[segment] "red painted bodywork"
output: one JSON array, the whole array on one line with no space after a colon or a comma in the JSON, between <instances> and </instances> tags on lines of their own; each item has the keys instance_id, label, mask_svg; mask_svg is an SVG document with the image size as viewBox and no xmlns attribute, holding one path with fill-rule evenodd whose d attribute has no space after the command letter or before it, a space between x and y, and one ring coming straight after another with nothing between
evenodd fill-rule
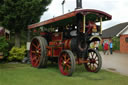
<instances>
[{"instance_id":1,"label":"red painted bodywork","mask_svg":"<svg viewBox=\"0 0 128 85\"><path fill-rule=\"evenodd\" d=\"M44 36L44 35L48 34L45 32L41 32L40 35Z\"/></svg>"},{"instance_id":2,"label":"red painted bodywork","mask_svg":"<svg viewBox=\"0 0 128 85\"><path fill-rule=\"evenodd\" d=\"M52 39L53 40L49 42L49 46L45 47L47 48L47 56L49 56L58 57L60 54L63 48L63 44L62 39L63 35L62 32L58 32L60 33L53 33L51 37Z\"/></svg>"},{"instance_id":3,"label":"red painted bodywork","mask_svg":"<svg viewBox=\"0 0 128 85\"><path fill-rule=\"evenodd\" d=\"M70 45L71 47L70 43L71 45L71 39L68 39L63 41L62 38L63 37L62 32L58 32L60 33L53 33L52 36L52 41L50 41L48 46L47 47L47 56L49 56L58 57L63 49L71 49Z\"/></svg>"},{"instance_id":4,"label":"red painted bodywork","mask_svg":"<svg viewBox=\"0 0 128 85\"><path fill-rule=\"evenodd\" d=\"M61 32L57 33L53 33L52 36L52 41L62 41L63 35L63 33Z\"/></svg>"}]
</instances>

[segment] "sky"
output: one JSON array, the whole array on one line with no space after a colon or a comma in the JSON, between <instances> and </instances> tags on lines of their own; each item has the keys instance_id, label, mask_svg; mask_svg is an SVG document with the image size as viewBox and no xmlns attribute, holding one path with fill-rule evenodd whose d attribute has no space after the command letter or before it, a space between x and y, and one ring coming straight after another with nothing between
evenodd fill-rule
<instances>
[{"instance_id":1,"label":"sky","mask_svg":"<svg viewBox=\"0 0 128 85\"><path fill-rule=\"evenodd\" d=\"M82 0L82 8L85 9L94 9L103 11L110 14L111 16L112 14L112 20L103 22L103 29L106 29L117 24L125 22L128 22L128 0ZM42 14L41 21L48 20L48 19L62 15L62 4L61 4L63 0L52 0L52 3L46 8L48 8L48 12L47 10L43 15ZM74 11L76 7L76 0L65 0L64 9L64 13L68 13L70 11L68 10L73 11Z\"/></svg>"}]
</instances>

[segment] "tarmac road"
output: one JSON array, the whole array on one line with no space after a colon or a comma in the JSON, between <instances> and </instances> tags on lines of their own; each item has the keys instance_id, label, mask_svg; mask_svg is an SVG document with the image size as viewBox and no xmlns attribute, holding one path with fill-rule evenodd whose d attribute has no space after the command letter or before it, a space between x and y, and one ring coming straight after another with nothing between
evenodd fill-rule
<instances>
[{"instance_id":1,"label":"tarmac road","mask_svg":"<svg viewBox=\"0 0 128 85\"><path fill-rule=\"evenodd\" d=\"M102 57L102 69L105 69L113 72L117 72L121 74L126 75L128 76L128 54L119 53L117 52L113 52L112 56L111 54L107 55L104 55L103 52L100 52L100 53Z\"/></svg>"}]
</instances>

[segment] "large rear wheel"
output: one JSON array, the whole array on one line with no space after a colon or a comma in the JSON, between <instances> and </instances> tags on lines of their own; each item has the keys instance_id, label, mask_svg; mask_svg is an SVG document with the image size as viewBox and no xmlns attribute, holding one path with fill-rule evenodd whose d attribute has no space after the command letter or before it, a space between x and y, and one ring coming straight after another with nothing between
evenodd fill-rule
<instances>
[{"instance_id":1,"label":"large rear wheel","mask_svg":"<svg viewBox=\"0 0 128 85\"><path fill-rule=\"evenodd\" d=\"M75 70L75 59L73 53L69 50L65 50L63 51L62 51L59 57L58 62L59 68L61 73L66 76L71 76L72 74Z\"/></svg>"},{"instance_id":2,"label":"large rear wheel","mask_svg":"<svg viewBox=\"0 0 128 85\"><path fill-rule=\"evenodd\" d=\"M46 54L46 50L47 42L45 39L46 38L41 37L37 36L39 37L34 37L31 42L30 49L30 58L32 66L38 68L42 67L46 67L48 58L47 58Z\"/></svg>"},{"instance_id":3,"label":"large rear wheel","mask_svg":"<svg viewBox=\"0 0 128 85\"><path fill-rule=\"evenodd\" d=\"M95 73L99 71L101 69L102 63L102 59L98 51L93 49L89 49L88 52L88 57L84 59L89 60L87 61L89 62L84 64L86 69L87 69L87 71L91 72L95 72Z\"/></svg>"}]
</instances>

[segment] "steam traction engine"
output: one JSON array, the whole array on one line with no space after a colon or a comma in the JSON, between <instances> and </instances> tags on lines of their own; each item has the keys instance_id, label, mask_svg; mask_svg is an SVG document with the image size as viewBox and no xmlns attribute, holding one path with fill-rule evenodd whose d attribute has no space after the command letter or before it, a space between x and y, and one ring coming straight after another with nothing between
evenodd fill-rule
<instances>
[{"instance_id":1,"label":"steam traction engine","mask_svg":"<svg viewBox=\"0 0 128 85\"><path fill-rule=\"evenodd\" d=\"M99 53L95 48L95 44L96 44L101 41L101 38L100 37L102 33L102 21L106 21L111 19L111 15L108 14L102 11L90 9L79 9L81 10L76 10L74 11L55 18L50 19L42 22L30 25L27 27L31 30L37 28L43 28L41 32L40 31L40 36L37 36L32 39L30 47L30 58L32 66L38 68L42 67L46 67L48 60L54 61L58 61L58 64L60 71L63 75L70 76L71 76L75 69L75 64L84 64L84 65L87 70L88 71L93 72L97 72L101 69L102 61L101 57Z\"/></svg>"}]
</instances>

